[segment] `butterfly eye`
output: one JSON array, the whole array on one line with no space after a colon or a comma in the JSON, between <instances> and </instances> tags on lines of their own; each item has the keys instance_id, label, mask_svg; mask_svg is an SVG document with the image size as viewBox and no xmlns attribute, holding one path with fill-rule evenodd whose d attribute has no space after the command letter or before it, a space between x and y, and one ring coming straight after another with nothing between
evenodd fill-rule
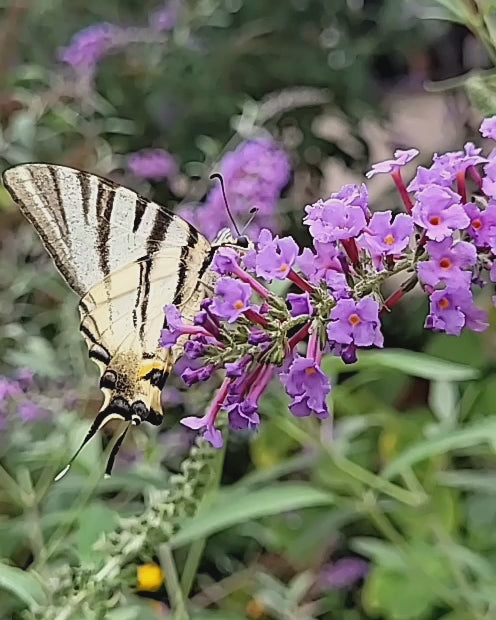
<instances>
[{"instance_id":1,"label":"butterfly eye","mask_svg":"<svg viewBox=\"0 0 496 620\"><path fill-rule=\"evenodd\" d=\"M100 382L100 387L104 388L113 389L115 388L117 380L117 374L111 370L107 370L102 376Z\"/></svg>"}]
</instances>

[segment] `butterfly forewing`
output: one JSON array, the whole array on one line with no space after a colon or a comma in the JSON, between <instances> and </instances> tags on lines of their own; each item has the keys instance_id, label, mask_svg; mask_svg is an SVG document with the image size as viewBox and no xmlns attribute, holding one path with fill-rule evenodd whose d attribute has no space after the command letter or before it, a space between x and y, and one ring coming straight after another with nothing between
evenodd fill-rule
<instances>
[{"instance_id":1,"label":"butterfly forewing","mask_svg":"<svg viewBox=\"0 0 496 620\"><path fill-rule=\"evenodd\" d=\"M182 342L172 352L161 349L157 343L164 323L163 306L174 303L180 307L186 319L192 321L207 291L203 283L213 283L214 275L209 269L212 256L210 243L191 226L159 205L142 197L128 189L94 175L62 166L39 164L26 164L9 169L3 174L4 184L27 218L32 222L59 270L70 286L80 297L81 330L88 345L90 356L99 366L105 401L87 439L111 418L119 417L138 424L143 418L156 424L161 420L160 392L173 364L182 352Z\"/></svg>"}]
</instances>

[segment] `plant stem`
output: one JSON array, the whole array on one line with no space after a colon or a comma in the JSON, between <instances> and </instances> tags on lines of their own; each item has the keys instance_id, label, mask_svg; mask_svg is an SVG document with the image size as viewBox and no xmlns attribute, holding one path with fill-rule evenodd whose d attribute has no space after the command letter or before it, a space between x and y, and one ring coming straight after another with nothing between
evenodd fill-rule
<instances>
[{"instance_id":1,"label":"plant stem","mask_svg":"<svg viewBox=\"0 0 496 620\"><path fill-rule=\"evenodd\" d=\"M197 573L198 568L206 543L206 539L202 538L193 542L189 548L181 576L181 584L182 594L185 599L188 599L192 587ZM227 441L225 437L223 450L219 450L212 465L212 469L211 480L207 487L204 498L199 508L198 513L207 506L214 500L219 488L222 474L225 455L225 448Z\"/></svg>"},{"instance_id":2,"label":"plant stem","mask_svg":"<svg viewBox=\"0 0 496 620\"><path fill-rule=\"evenodd\" d=\"M162 543L159 547L158 553L163 571L166 577L165 584L172 608L173 612L172 620L189 620L189 616L178 577L176 566L172 552L170 548L166 543Z\"/></svg>"}]
</instances>

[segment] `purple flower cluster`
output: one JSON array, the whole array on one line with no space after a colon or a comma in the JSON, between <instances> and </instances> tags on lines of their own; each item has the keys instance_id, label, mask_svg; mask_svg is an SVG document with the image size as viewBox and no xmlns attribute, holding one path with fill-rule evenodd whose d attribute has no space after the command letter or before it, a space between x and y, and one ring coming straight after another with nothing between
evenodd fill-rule
<instances>
[{"instance_id":1,"label":"purple flower cluster","mask_svg":"<svg viewBox=\"0 0 496 620\"><path fill-rule=\"evenodd\" d=\"M458 336L464 328L482 332L487 326L487 312L474 305L473 288L496 278L496 176L496 149L487 157L481 156L481 150L468 142L463 150L434 156L430 168L419 167L413 180L406 186L401 171L418 153L414 150L396 152L394 159L374 165L368 176L390 174L398 190L406 213L378 212L371 214L366 186L347 185L338 192L305 208L305 218L314 246L301 250L292 238L275 236L267 227L260 230L253 249L243 249L234 242L219 246L211 268L217 276L213 298L206 299L193 323L182 318L179 307L169 306L165 309L167 327L162 331L162 344L166 349L186 341L182 377L188 386L210 379L216 371L222 371L225 378L205 416L182 419L184 426L203 431L203 435L214 447L222 446L222 436L215 423L220 412L225 410L232 430L255 430L260 422L259 401L270 382L277 376L290 399L289 410L297 417L329 418L328 399L332 386L320 363L326 354L340 356L346 364L355 362L359 348L384 346L380 317L391 310L408 291L418 284L431 299L425 327ZM232 187L231 203L245 207L248 199L273 216L273 205L288 174L287 163L273 145L248 143L230 156L223 167L227 187ZM382 295L382 285L390 276L404 275L403 284L385 301ZM286 280L293 288L283 299L268 288L274 280ZM496 117L483 121L482 134L496 137ZM217 189L207 203L223 214ZM250 164L247 155L257 151L261 158ZM469 200L469 188L474 188L482 197Z\"/></svg>"},{"instance_id":2,"label":"purple flower cluster","mask_svg":"<svg viewBox=\"0 0 496 620\"><path fill-rule=\"evenodd\" d=\"M230 208L236 218L245 219L252 209L258 210L247 230L249 234L256 235L264 225L273 230L278 228L275 207L282 191L290 179L291 169L287 154L270 138L243 142L233 151L226 154L221 162L219 171L223 178ZM209 193L204 204L194 207L186 205L179 214L198 228L210 239L214 238L220 229L230 225L225 205L221 187L216 184Z\"/></svg>"},{"instance_id":3,"label":"purple flower cluster","mask_svg":"<svg viewBox=\"0 0 496 620\"><path fill-rule=\"evenodd\" d=\"M154 181L160 181L173 178L178 174L179 168L175 159L169 152L164 149L158 148L148 148L129 154L127 163L129 170L137 177Z\"/></svg>"}]
</instances>

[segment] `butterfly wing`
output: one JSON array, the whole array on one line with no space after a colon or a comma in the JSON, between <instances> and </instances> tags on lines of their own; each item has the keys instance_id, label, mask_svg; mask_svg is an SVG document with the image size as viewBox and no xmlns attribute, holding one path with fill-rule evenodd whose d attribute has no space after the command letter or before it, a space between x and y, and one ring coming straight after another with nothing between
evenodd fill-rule
<instances>
[{"instance_id":1,"label":"butterfly wing","mask_svg":"<svg viewBox=\"0 0 496 620\"><path fill-rule=\"evenodd\" d=\"M105 396L104 403L88 435L87 440L111 418L121 418L137 424L146 419L158 425L163 415L160 403L160 393L169 372L182 350L180 345L169 353L158 346L160 331L164 325L163 306L172 303L177 304L192 322L206 293L203 283L214 277L209 270L212 254L209 242L181 218L130 190L95 175L61 166L41 164L26 164L9 169L3 175L4 185L36 229L59 270L70 286L80 297L81 330L89 347L89 355L100 368L100 384Z\"/></svg>"}]
</instances>

